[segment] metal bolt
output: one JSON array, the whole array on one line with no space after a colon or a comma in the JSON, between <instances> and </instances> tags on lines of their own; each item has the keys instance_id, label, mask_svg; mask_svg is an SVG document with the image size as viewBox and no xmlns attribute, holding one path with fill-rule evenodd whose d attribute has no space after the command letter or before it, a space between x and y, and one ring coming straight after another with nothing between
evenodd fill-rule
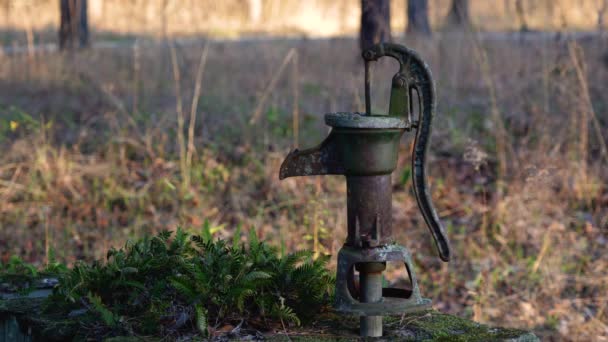
<instances>
[{"instance_id":1,"label":"metal bolt","mask_svg":"<svg viewBox=\"0 0 608 342\"><path fill-rule=\"evenodd\" d=\"M406 86L407 82L406 78L402 75L398 74L393 78L393 85L401 88Z\"/></svg>"}]
</instances>

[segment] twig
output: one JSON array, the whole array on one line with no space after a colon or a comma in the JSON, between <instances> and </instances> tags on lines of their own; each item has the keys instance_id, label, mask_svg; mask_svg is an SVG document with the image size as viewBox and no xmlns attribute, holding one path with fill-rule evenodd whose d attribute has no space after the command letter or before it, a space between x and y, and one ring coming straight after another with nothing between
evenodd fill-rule
<instances>
[{"instance_id":1,"label":"twig","mask_svg":"<svg viewBox=\"0 0 608 342\"><path fill-rule=\"evenodd\" d=\"M209 43L206 43L202 50L201 57L196 76L195 83L194 93L192 99L191 109L190 114L190 118L188 130L188 143L186 159L186 166L189 171L192 165L192 158L195 151L194 140L194 131L196 120L196 116L199 99L200 96L202 79L208 53L208 47ZM190 186L190 172L188 172L186 178L186 186Z\"/></svg>"},{"instance_id":2,"label":"twig","mask_svg":"<svg viewBox=\"0 0 608 342\"><path fill-rule=\"evenodd\" d=\"M293 126L293 148L297 148L299 145L299 79L298 60L298 56L297 52L293 55L292 62L292 67L293 99L293 110L292 114Z\"/></svg>"},{"instance_id":3,"label":"twig","mask_svg":"<svg viewBox=\"0 0 608 342\"><path fill-rule=\"evenodd\" d=\"M261 98L258 103L254 111L250 120L250 124L255 124L258 120L264 105L266 102L269 95L274 89L279 79L282 74L288 63L293 57L295 54L295 49L291 48L286 55L283 60L277 71L273 76L263 93Z\"/></svg>"},{"instance_id":4,"label":"twig","mask_svg":"<svg viewBox=\"0 0 608 342\"><path fill-rule=\"evenodd\" d=\"M179 153L180 167L182 175L183 185L186 185L187 174L188 172L186 165L186 150L184 134L184 116L181 92L181 84L180 86L181 78L175 45L172 41L170 45L171 60L172 64L175 87L176 104L177 122L178 127L177 136L179 148Z\"/></svg>"},{"instance_id":5,"label":"twig","mask_svg":"<svg viewBox=\"0 0 608 342\"><path fill-rule=\"evenodd\" d=\"M582 60L581 55L584 54L576 42L571 42L568 47L571 59L574 66L578 81L580 85L583 98L588 109L588 113L585 113L585 117L582 119L587 119L587 114L591 117L595 133L599 142L601 151L604 158L608 161L608 149L607 147L601 131L601 127L596 115L591 99L587 81L586 80L585 64ZM577 49L580 54L577 54ZM585 134L585 131L580 133ZM581 157L586 158L586 155ZM586 128L586 121L585 126Z\"/></svg>"},{"instance_id":6,"label":"twig","mask_svg":"<svg viewBox=\"0 0 608 342\"><path fill-rule=\"evenodd\" d=\"M540 252L539 252L535 262L534 263L532 267L532 274L535 274L538 270L541 264L544 257L549 249L551 245L551 239L553 234L552 233L554 225L551 225L546 231L543 238L543 241Z\"/></svg>"},{"instance_id":7,"label":"twig","mask_svg":"<svg viewBox=\"0 0 608 342\"><path fill-rule=\"evenodd\" d=\"M2 202L11 195L15 187L17 187L21 184L16 183L16 181L20 175L22 169L22 165L18 165L11 179L8 183L7 189L3 192L1 198L2 198Z\"/></svg>"},{"instance_id":8,"label":"twig","mask_svg":"<svg viewBox=\"0 0 608 342\"><path fill-rule=\"evenodd\" d=\"M141 66L140 58L141 58L139 39L136 39L133 45L133 98L132 113L138 113L139 85L139 81Z\"/></svg>"},{"instance_id":9,"label":"twig","mask_svg":"<svg viewBox=\"0 0 608 342\"><path fill-rule=\"evenodd\" d=\"M280 321L283 328L283 330L288 340L289 341L291 342L292 340L288 333L286 329L286 327L282 318L280 318Z\"/></svg>"}]
</instances>

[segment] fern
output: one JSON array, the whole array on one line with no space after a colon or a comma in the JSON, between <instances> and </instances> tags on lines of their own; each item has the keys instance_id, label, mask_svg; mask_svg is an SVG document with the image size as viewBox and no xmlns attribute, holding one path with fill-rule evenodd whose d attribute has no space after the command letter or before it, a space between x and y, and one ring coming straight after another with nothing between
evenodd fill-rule
<instances>
[{"instance_id":1,"label":"fern","mask_svg":"<svg viewBox=\"0 0 608 342\"><path fill-rule=\"evenodd\" d=\"M91 304L93 309L98 313L99 313L102 320L105 324L111 327L115 327L118 321L118 320L115 316L109 309L104 306L100 297L96 295L89 293L87 297Z\"/></svg>"},{"instance_id":2,"label":"fern","mask_svg":"<svg viewBox=\"0 0 608 342\"><path fill-rule=\"evenodd\" d=\"M195 305L196 323L196 327L199 332L204 336L208 336L208 326L207 313L205 309L200 305Z\"/></svg>"},{"instance_id":3,"label":"fern","mask_svg":"<svg viewBox=\"0 0 608 342\"><path fill-rule=\"evenodd\" d=\"M175 337L190 326L206 337L209 317L213 317L215 324L227 323L236 320L248 320L252 322L277 322L299 325L313 318L332 298L333 278L326 269L328 257L313 258L312 251L301 251L287 254L259 240L254 229L249 230L249 243L241 243L239 227L230 242L213 238L213 234L222 227L212 227L206 220L201 235L191 236L180 228L174 233L164 231L154 236L126 242L122 248L110 249L106 256L106 261L89 264L77 261L72 269L61 274L58 285L45 305L48 311L63 315L88 303L109 332L127 334L171 334ZM185 310L190 313L191 324L181 325L178 330L172 325ZM99 325L83 322L84 329L99 329ZM15 261L12 269L21 265Z\"/></svg>"},{"instance_id":4,"label":"fern","mask_svg":"<svg viewBox=\"0 0 608 342\"><path fill-rule=\"evenodd\" d=\"M171 285L182 295L189 301L195 301L198 296L195 288L189 280L182 278L174 278L170 280Z\"/></svg>"},{"instance_id":5,"label":"fern","mask_svg":"<svg viewBox=\"0 0 608 342\"><path fill-rule=\"evenodd\" d=\"M266 272L262 271L254 271L249 273L244 277L244 281L249 282L254 282L257 280L267 279L272 278L272 275Z\"/></svg>"},{"instance_id":6,"label":"fern","mask_svg":"<svg viewBox=\"0 0 608 342\"><path fill-rule=\"evenodd\" d=\"M295 323L297 325L301 325L301 321L297 315L290 307L286 306L281 303L282 304L276 304L273 306L272 315L282 321Z\"/></svg>"}]
</instances>

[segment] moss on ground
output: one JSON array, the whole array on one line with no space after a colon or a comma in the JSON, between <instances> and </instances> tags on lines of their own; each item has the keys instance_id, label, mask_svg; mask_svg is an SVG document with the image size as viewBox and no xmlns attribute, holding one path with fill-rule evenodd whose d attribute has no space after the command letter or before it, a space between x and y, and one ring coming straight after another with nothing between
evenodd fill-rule
<instances>
[{"instance_id":1,"label":"moss on ground","mask_svg":"<svg viewBox=\"0 0 608 342\"><path fill-rule=\"evenodd\" d=\"M313 261L310 251L280 256L276 250L257 240L254 230L248 245L238 244L239 233L231 246L222 240L213 240L209 230L202 236L191 236L179 229L172 240L170 232L162 232L156 237L126 243L124 249L110 249L106 263L80 264L69 269L64 265L48 265L44 273L16 258L0 271L0 328L18 337L20 341L98 341L171 340L198 341L211 334L212 340L329 341L344 341L359 340L359 317L339 315L330 309L332 280L322 258ZM384 318L384 341L538 341L533 334L522 330L489 327L463 318L429 310L400 317L391 316ZM0 329L0 339L7 334ZM242 279L237 282L224 279Z\"/></svg>"},{"instance_id":2,"label":"moss on ground","mask_svg":"<svg viewBox=\"0 0 608 342\"><path fill-rule=\"evenodd\" d=\"M403 338L403 340L422 341L428 340L435 341L501 341L505 340L510 341L539 341L532 333L516 329L491 327L456 316L440 313L436 311L427 311L416 314L408 315L394 325L393 329L388 329L388 333L397 338Z\"/></svg>"},{"instance_id":3,"label":"moss on ground","mask_svg":"<svg viewBox=\"0 0 608 342\"><path fill-rule=\"evenodd\" d=\"M494 328L459 317L431 310L400 317L385 317L385 337L380 340L401 341L516 341L525 342L538 340L534 334L522 330L506 328ZM81 339L78 334L79 323L82 317L76 320L42 314L42 308L43 300L39 298L23 298L0 301L0 319L15 315L23 331L31 330L35 339L60 341ZM284 333L270 333L264 335L265 339L276 342L283 341L346 341L359 340L358 333L358 319L354 317L345 317L334 314L326 314L311 325L296 330L291 329ZM126 341L133 341L133 337L116 337L105 340L109 342ZM230 338L238 339L240 336L223 336L223 339Z\"/></svg>"}]
</instances>

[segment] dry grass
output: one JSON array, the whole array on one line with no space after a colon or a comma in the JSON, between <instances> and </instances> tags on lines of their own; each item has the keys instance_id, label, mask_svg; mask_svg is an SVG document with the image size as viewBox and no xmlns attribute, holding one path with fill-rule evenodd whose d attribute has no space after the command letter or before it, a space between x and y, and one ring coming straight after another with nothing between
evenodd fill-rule
<instances>
[{"instance_id":1,"label":"dry grass","mask_svg":"<svg viewBox=\"0 0 608 342\"><path fill-rule=\"evenodd\" d=\"M257 228L261 237L277 244L284 242L288 249L307 248L335 255L345 236L345 186L341 177L303 178L278 181L278 166L294 141L294 129L299 129L299 144L307 147L320 141L328 131L322 123L322 113L339 110L362 110L362 69L354 39L244 43L213 43L170 48L141 44L132 49L95 50L63 55L5 56L0 59L0 135L3 151L0 158L0 244L4 258L13 253L40 262L52 247L60 259L100 258L109 245L121 245L123 239L183 225L198 230L206 219L212 222L220 236L229 236L238 224ZM433 298L438 309L495 324L533 329L541 335L555 339L608 340L608 286L606 249L608 242L608 173L602 153L608 126L608 67L606 42L599 39L570 43L563 40L475 41L468 35L436 35L432 41L408 41L429 62L436 78L440 100L429 164L433 197L453 241L455 259L446 265L438 261L408 184L400 182L408 167L411 135L405 139L399 167L395 174L395 230L400 241L415 252L423 293ZM378 110L387 110L389 81L395 65L380 64L373 101ZM254 125L249 122L262 96L267 96ZM284 61L298 64L290 72L275 73ZM501 139L505 156L498 157L497 136ZM176 81L182 104L176 108ZM496 183L500 165L502 185Z\"/></svg>"}]
</instances>

